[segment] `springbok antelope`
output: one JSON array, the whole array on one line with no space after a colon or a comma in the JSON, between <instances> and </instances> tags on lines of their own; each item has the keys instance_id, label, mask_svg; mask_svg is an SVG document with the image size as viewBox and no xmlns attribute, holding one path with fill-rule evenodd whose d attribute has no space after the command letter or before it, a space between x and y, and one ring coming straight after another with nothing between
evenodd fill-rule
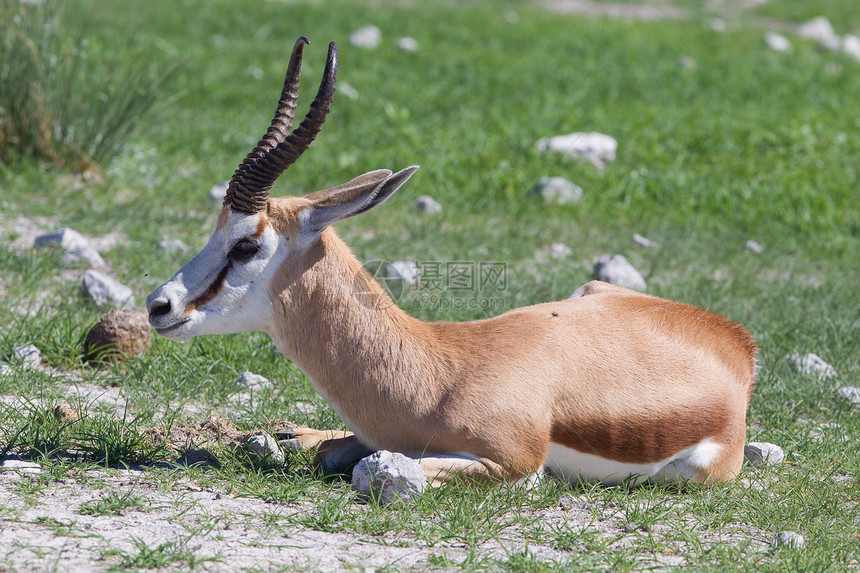
<instances>
[{"instance_id":1,"label":"springbok antelope","mask_svg":"<svg viewBox=\"0 0 860 573\"><path fill-rule=\"evenodd\" d=\"M389 303L384 290L370 278L330 225L379 206L413 175L417 168L371 171L341 185L301 197L268 197L274 180L306 151L320 130L332 103L337 63L337 46L331 42L321 85L304 121L291 133L298 89L302 50L307 41L303 36L294 45L276 115L263 138L234 173L212 236L201 252L146 298L150 322L160 336L183 341L198 335L266 331L282 353L298 365L352 432L326 432L299 427L295 437L302 448L319 447L318 462L328 468L347 465L380 448L413 456L434 484L460 477L518 480L546 471L563 478L607 483L661 481L712 483L733 478L742 469L746 407L754 380L756 345L744 327L698 308L595 281L582 286L570 299L516 309L494 318L466 323L425 323L413 318L393 304L367 304L368 298Z\"/></svg>"}]
</instances>

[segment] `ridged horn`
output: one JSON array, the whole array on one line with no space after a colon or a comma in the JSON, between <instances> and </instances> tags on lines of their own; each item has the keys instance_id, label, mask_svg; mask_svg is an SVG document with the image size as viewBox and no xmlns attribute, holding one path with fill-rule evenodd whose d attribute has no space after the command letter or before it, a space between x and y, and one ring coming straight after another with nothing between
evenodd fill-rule
<instances>
[{"instance_id":1,"label":"ridged horn","mask_svg":"<svg viewBox=\"0 0 860 573\"><path fill-rule=\"evenodd\" d=\"M330 109L335 89L337 65L337 47L335 42L330 42L326 64L319 90L306 116L297 128L287 135L291 128L296 106L303 46L310 42L303 36L298 39L294 45L277 110L271 124L266 133L233 174L224 201L235 213L255 214L264 208L272 186L279 176L307 150L321 129Z\"/></svg>"}]
</instances>

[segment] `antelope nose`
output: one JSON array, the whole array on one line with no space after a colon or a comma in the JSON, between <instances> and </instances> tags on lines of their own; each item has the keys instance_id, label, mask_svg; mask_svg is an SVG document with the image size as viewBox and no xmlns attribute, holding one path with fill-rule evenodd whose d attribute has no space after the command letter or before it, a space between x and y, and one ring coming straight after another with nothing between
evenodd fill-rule
<instances>
[{"instance_id":1,"label":"antelope nose","mask_svg":"<svg viewBox=\"0 0 860 573\"><path fill-rule=\"evenodd\" d=\"M170 313L172 308L170 300L165 297L160 297L150 301L149 300L147 306L150 318L150 323L154 319L162 317Z\"/></svg>"}]
</instances>

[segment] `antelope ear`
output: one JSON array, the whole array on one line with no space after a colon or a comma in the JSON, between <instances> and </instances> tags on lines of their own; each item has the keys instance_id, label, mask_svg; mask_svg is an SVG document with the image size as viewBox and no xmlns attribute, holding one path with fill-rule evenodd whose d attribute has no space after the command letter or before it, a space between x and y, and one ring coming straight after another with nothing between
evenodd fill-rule
<instances>
[{"instance_id":1,"label":"antelope ear","mask_svg":"<svg viewBox=\"0 0 860 573\"><path fill-rule=\"evenodd\" d=\"M309 208L305 226L306 230L315 233L319 233L329 226L337 222L360 214L375 208L386 200L401 186L405 183L418 168L418 166L411 166L393 174L388 170L378 170L364 174L342 185L314 193L305 197L313 202Z\"/></svg>"}]
</instances>

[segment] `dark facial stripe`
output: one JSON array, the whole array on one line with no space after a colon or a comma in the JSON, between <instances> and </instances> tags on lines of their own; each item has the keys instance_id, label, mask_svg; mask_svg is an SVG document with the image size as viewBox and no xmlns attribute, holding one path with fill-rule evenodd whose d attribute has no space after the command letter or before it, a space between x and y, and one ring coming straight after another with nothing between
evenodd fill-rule
<instances>
[{"instance_id":1,"label":"dark facial stripe","mask_svg":"<svg viewBox=\"0 0 860 573\"><path fill-rule=\"evenodd\" d=\"M231 265L229 262L225 266L219 273L211 285L201 294L190 302L186 307L183 314L187 314L213 300L220 292Z\"/></svg>"}]
</instances>

